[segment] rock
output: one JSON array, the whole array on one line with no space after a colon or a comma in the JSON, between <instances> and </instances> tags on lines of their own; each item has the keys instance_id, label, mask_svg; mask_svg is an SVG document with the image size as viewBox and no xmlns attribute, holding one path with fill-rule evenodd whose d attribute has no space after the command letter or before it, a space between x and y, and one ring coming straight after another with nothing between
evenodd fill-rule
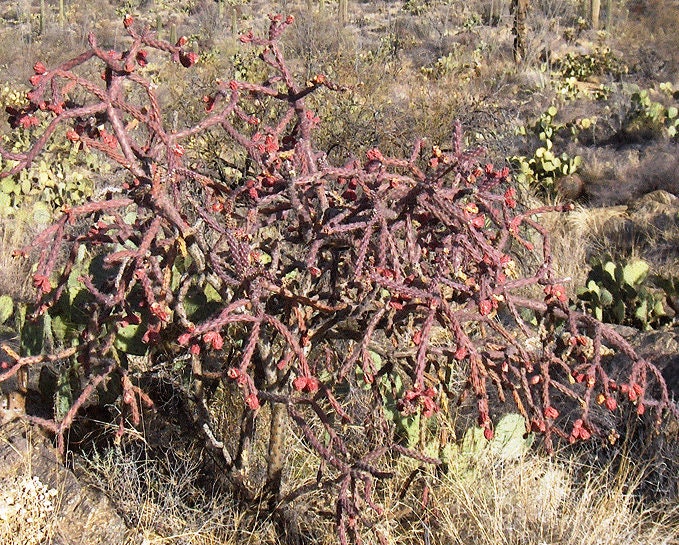
<instances>
[{"instance_id":1,"label":"rock","mask_svg":"<svg viewBox=\"0 0 679 545\"><path fill-rule=\"evenodd\" d=\"M658 368L666 382L670 396L679 403L679 328L671 328L644 332L625 326L606 324L627 339L638 354ZM630 360L622 354L616 354L608 364L614 377L626 366L631 365Z\"/></svg>"},{"instance_id":2,"label":"rock","mask_svg":"<svg viewBox=\"0 0 679 545\"><path fill-rule=\"evenodd\" d=\"M674 328L670 329L640 333L634 340L634 346L638 350L639 354L652 363L660 370L666 382L670 394L674 397L675 401L679 402L679 329Z\"/></svg>"},{"instance_id":3,"label":"rock","mask_svg":"<svg viewBox=\"0 0 679 545\"><path fill-rule=\"evenodd\" d=\"M64 467L57 457L55 449L39 428L20 419L16 419L0 427L0 480L27 473L51 489L55 489L58 493L55 500L56 512L51 533L52 537L47 543L54 545L132 545L139 542L135 532L127 528L123 520L115 510L112 504L103 493L81 483L72 472Z\"/></svg>"},{"instance_id":4,"label":"rock","mask_svg":"<svg viewBox=\"0 0 679 545\"><path fill-rule=\"evenodd\" d=\"M558 179L556 183L556 191L563 199L570 200L575 200L584 194L584 183L581 177L576 174L572 174Z\"/></svg>"},{"instance_id":5,"label":"rock","mask_svg":"<svg viewBox=\"0 0 679 545\"><path fill-rule=\"evenodd\" d=\"M669 192L662 190L656 190L645 195L630 204L628 209L630 217L634 222L640 225L652 225L656 228L662 230L671 228L676 226L676 218L679 211L679 198Z\"/></svg>"}]
</instances>

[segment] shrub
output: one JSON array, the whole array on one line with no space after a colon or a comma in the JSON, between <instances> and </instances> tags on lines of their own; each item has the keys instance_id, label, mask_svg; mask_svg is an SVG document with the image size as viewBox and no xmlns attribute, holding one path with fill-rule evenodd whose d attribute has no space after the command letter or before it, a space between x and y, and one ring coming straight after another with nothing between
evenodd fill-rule
<instances>
[{"instance_id":1,"label":"shrub","mask_svg":"<svg viewBox=\"0 0 679 545\"><path fill-rule=\"evenodd\" d=\"M591 317L568 309L565 289L552 270L548 235L535 219L540 213L568 207L523 208L516 200L508 170L480 162L481 150L464 151L459 125L450 152L418 141L408 159L387 157L376 147L342 165L333 165L314 147L313 134L319 120L304 101L313 91L342 89L320 74L301 85L294 80L279 47L279 38L292 19L275 15L265 38L247 32L240 40L261 48L260 57L272 73L262 84L237 81L220 82L215 92L202 98L207 113L198 123L171 129L143 67L151 53L164 53L188 68L197 58L180 37L176 45L160 40L126 16L125 25L130 39L126 51L102 51L92 35L85 53L52 69L36 64L28 105L19 115L19 123L46 104L54 105L52 120L26 153L0 152L17 165L0 175L13 175L30 166L58 127L67 127L67 139L99 153L128 174L122 185L105 198L69 207L21 253L37 257L32 279L37 291L36 311L25 319L36 340L29 356L6 350L15 363L0 376L1 381L25 367L56 360L70 362L58 384L63 402L54 419L40 422L55 432L60 449L77 413L96 392L102 402L119 391L120 429L139 423L142 406L153 403L137 382L127 355L142 353L171 373L179 387L196 402L195 427L222 460L240 498L257 502L271 494L279 507L310 488L335 490L338 536L344 544L382 510L375 500L374 481L390 477L389 462L400 455L438 466L439 460L407 446L394 431L399 419L415 414L426 421L441 413L441 402L472 394L485 440L494 436L490 396L513 402L528 431L540 432L549 450L559 438L572 443L608 433L591 416L598 402L612 412L625 399L660 422L667 411L677 414L658 369L638 356L622 337ZM322 460L316 480L279 497L283 455L281 447L286 416ZM211 381L232 381L243 391L242 437L232 449L221 440L208 411ZM237 150L232 170L220 180L190 144L199 136L215 130ZM271 432L265 478L247 474L255 420L264 404L271 406ZM623 378L609 378L604 356L612 347L626 354L630 364ZM102 67L103 84L77 74L77 68L90 61ZM534 252L536 264L519 277L513 255ZM447 379L454 368L465 371L464 392L454 390ZM68 335L43 343L60 316ZM95 130L79 120L93 114L102 118ZM66 100L78 88L80 102Z\"/></svg>"}]
</instances>

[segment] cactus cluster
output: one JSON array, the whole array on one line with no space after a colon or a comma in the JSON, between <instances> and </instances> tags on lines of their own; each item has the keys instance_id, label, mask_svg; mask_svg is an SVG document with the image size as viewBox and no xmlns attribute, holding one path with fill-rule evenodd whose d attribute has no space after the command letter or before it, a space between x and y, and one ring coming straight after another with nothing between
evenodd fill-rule
<instances>
[{"instance_id":1,"label":"cactus cluster","mask_svg":"<svg viewBox=\"0 0 679 545\"><path fill-rule=\"evenodd\" d=\"M679 91L675 91L671 83L667 82L660 84L659 100L654 100L652 91L645 89L638 90L632 94L630 107L625 123L625 133L649 133L675 139L679 131Z\"/></svg>"},{"instance_id":2,"label":"cactus cluster","mask_svg":"<svg viewBox=\"0 0 679 545\"><path fill-rule=\"evenodd\" d=\"M517 130L518 134L526 137L537 136L541 145L535 149L532 157L524 156L514 156L509 159L516 169L515 176L520 186L526 189L530 188L545 196L550 196L556 193L558 179L567 176L575 174L582 163L582 158L578 156L570 156L566 153L557 154L554 149L554 140L558 132L569 127L571 131L589 127L590 120L581 120L580 126L560 124L555 121L559 110L554 106L550 106L531 127L522 126Z\"/></svg>"},{"instance_id":3,"label":"cactus cluster","mask_svg":"<svg viewBox=\"0 0 679 545\"><path fill-rule=\"evenodd\" d=\"M111 170L111 166L90 150L82 153L80 144L69 141L65 136L65 130L58 128L54 139L47 143L40 158L33 162L30 167L0 180L0 218L14 218L19 211L30 210L33 222L39 225L45 225L52 219L54 212L63 206L80 204L93 194L96 178L106 176ZM45 111L50 108L47 104L40 110L26 114L28 102L23 91L7 85L0 89L0 106L8 115L9 124L16 130L4 137L4 145L16 153L23 153L30 149L35 134L39 134L48 129L51 121ZM0 158L0 169L12 169L18 162L9 158L5 160Z\"/></svg>"},{"instance_id":4,"label":"cactus cluster","mask_svg":"<svg viewBox=\"0 0 679 545\"><path fill-rule=\"evenodd\" d=\"M584 54L569 52L555 63L555 69L564 78L574 77L579 81L585 81L595 76L608 75L618 78L627 73L629 69L622 60L615 55L608 47L595 48L591 53Z\"/></svg>"},{"instance_id":5,"label":"cactus cluster","mask_svg":"<svg viewBox=\"0 0 679 545\"><path fill-rule=\"evenodd\" d=\"M639 258L625 263L617 263L607 257L594 259L591 264L591 269L586 281L586 286L578 290L578 297L595 317L606 322L634 326L643 329L651 329L659 325L666 316L663 304L664 296L647 286L645 282L649 272L649 264Z\"/></svg>"}]
</instances>

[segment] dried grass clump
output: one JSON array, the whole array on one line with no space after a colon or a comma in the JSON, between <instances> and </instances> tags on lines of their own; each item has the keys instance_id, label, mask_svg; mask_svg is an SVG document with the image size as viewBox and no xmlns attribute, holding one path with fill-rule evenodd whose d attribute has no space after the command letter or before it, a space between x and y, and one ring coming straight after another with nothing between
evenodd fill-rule
<instances>
[{"instance_id":1,"label":"dried grass clump","mask_svg":"<svg viewBox=\"0 0 679 545\"><path fill-rule=\"evenodd\" d=\"M214 488L210 487L200 463L200 453L188 452L183 455L177 453L153 456L151 452L128 445L92 455L82 462L87 477L110 498L129 526L142 536L145 545L175 544L190 545L244 545L265 543L278 544L274 522L266 513L266 506L262 506L262 517L256 512L239 509L236 498L219 490L214 478L211 482Z\"/></svg>"},{"instance_id":2,"label":"dried grass clump","mask_svg":"<svg viewBox=\"0 0 679 545\"><path fill-rule=\"evenodd\" d=\"M16 300L27 300L31 289L26 264L15 258L13 254L15 250L25 244L31 236L31 228L20 218L6 219L0 218L0 272L0 295L6 294L12 296Z\"/></svg>"},{"instance_id":3,"label":"dried grass clump","mask_svg":"<svg viewBox=\"0 0 679 545\"><path fill-rule=\"evenodd\" d=\"M676 505L662 511L644 506L634 493L640 484L642 472L632 464L623 464L617 474L610 476L606 471L590 472L574 459L564 461L529 455L517 462L500 464L492 460L480 460L469 475L464 478L454 474L443 477L436 489L437 520L444 538L437 542L449 544L505 545L534 544L592 545L679 544L679 509Z\"/></svg>"},{"instance_id":4,"label":"dried grass clump","mask_svg":"<svg viewBox=\"0 0 679 545\"><path fill-rule=\"evenodd\" d=\"M679 545L679 504L650 502L644 492L654 468L625 454L602 466L589 465L579 454L567 450L550 457L533 450L517 456L503 456L491 448L467 452L450 443L445 448L446 470L430 470L407 458L398 459L393 478L381 484L376 498L383 512L370 518L370 526L381 545L585 545ZM290 543L329 545L336 544L333 499L313 487L321 459L291 432L286 452L287 492L306 482L309 492L298 496L277 513L269 511L264 500L260 509L242 507L234 496L212 489L192 457L181 459L159 456L154 459L125 445L93 457L84 465L89 478L110 496L131 527L135 527L147 545L173 544L204 545L286 545ZM371 542L366 529L365 543ZM436 442L430 448L443 448Z\"/></svg>"},{"instance_id":5,"label":"dried grass clump","mask_svg":"<svg viewBox=\"0 0 679 545\"><path fill-rule=\"evenodd\" d=\"M677 195L679 191L679 179L676 175L679 164L679 157L676 143L656 142L641 147L635 146L623 151L610 147L588 148L578 151L583 157L582 177L586 182L586 193L592 204L599 206L612 206L629 203L652 191L664 190Z\"/></svg>"}]
</instances>

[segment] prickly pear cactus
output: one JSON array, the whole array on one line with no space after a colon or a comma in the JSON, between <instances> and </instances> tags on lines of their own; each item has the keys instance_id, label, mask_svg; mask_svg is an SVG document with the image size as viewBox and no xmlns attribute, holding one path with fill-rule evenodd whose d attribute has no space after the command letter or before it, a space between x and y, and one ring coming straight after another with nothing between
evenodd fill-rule
<instances>
[{"instance_id":1,"label":"prickly pear cactus","mask_svg":"<svg viewBox=\"0 0 679 545\"><path fill-rule=\"evenodd\" d=\"M606 322L633 326L646 330L658 327L666 316L663 305L664 296L647 286L645 282L649 272L649 264L640 259L635 259L623 264L614 262L608 257L592 260L591 268L585 286L578 291L578 297L587 309L598 319Z\"/></svg>"}]
</instances>

